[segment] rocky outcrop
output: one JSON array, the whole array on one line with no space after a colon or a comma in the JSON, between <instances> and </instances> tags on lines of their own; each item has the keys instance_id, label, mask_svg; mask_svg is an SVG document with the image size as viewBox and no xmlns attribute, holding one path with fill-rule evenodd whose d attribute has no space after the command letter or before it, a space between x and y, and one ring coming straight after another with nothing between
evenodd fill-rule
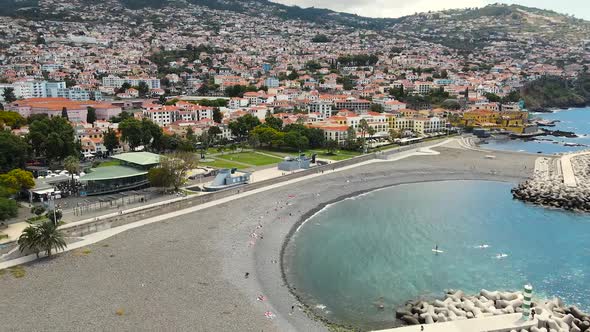
<instances>
[{"instance_id":1,"label":"rocky outcrop","mask_svg":"<svg viewBox=\"0 0 590 332\"><path fill-rule=\"evenodd\" d=\"M540 181L535 179L531 179L519 184L517 187L512 189L513 198L536 204L569 210L590 212L590 185L586 184L582 184L575 187L568 187L563 185L563 180L559 179L547 179Z\"/></svg>"},{"instance_id":2,"label":"rocky outcrop","mask_svg":"<svg viewBox=\"0 0 590 332\"><path fill-rule=\"evenodd\" d=\"M510 292L490 291L483 289L479 294L469 296L460 291L451 290L446 293L444 298L431 301L408 301L405 306L396 311L396 317L409 325L427 324L485 317L522 312L524 299L522 292ZM590 316L574 306L566 307L561 300L556 298L540 303L532 302L532 308L536 313L537 325L526 331L535 332L590 332Z\"/></svg>"},{"instance_id":3,"label":"rocky outcrop","mask_svg":"<svg viewBox=\"0 0 590 332\"><path fill-rule=\"evenodd\" d=\"M537 168L533 177L521 183L516 187L512 189L513 198L536 204L569 210L590 212L590 154L575 154L567 159L571 164L575 180L573 185L565 183L563 174L557 170L548 170L539 171Z\"/></svg>"}]
</instances>

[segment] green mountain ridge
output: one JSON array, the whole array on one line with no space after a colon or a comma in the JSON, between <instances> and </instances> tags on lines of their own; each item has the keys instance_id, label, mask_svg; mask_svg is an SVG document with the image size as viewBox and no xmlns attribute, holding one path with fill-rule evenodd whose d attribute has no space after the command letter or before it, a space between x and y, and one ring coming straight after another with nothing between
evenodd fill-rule
<instances>
[{"instance_id":1,"label":"green mountain ridge","mask_svg":"<svg viewBox=\"0 0 590 332\"><path fill-rule=\"evenodd\" d=\"M452 19L457 21L478 19L484 17L496 17L514 15L518 15L523 11L532 14L546 17L569 18L576 21L590 23L584 20L571 18L567 15L561 14L554 11L516 5L494 4L479 8L454 9L436 12L427 12L396 18L379 18L365 17L354 14L335 11L323 8L291 6L281 4L267 0L253 0L249 1L233 0L114 0L129 10L138 10L148 8L162 8L168 6L180 6L188 4L203 6L213 9L240 12L253 12L261 10L286 19L298 19L318 23L326 23L330 22L353 27L364 27L372 29L384 29L391 28L399 23L410 22L420 19L426 21L431 18L450 15ZM29 12L39 10L39 0L1 0L0 5L0 12L4 16L31 16ZM92 0L83 0L81 2L92 3Z\"/></svg>"},{"instance_id":2,"label":"green mountain ridge","mask_svg":"<svg viewBox=\"0 0 590 332\"><path fill-rule=\"evenodd\" d=\"M150 9L175 8L181 9L187 6L197 6L209 9L240 13L253 16L270 15L287 20L298 20L320 25L325 28L331 26L340 26L377 31L381 33L415 38L469 52L491 46L499 42L507 42L513 44L522 43L526 44L527 40L535 39L537 43L559 45L578 45L590 36L590 22L552 11L516 5L494 4L479 8L470 8L421 13L397 18L373 18L314 7L304 8L280 4L267 0L101 0L101 10L107 10L136 19L145 17ZM5 16L20 17L34 21L49 20L80 21L79 13L88 10L97 4L95 0L78 0L74 1L58 0L68 4L68 11L56 13L45 3L40 0L1 0L0 5L0 13Z\"/></svg>"}]
</instances>

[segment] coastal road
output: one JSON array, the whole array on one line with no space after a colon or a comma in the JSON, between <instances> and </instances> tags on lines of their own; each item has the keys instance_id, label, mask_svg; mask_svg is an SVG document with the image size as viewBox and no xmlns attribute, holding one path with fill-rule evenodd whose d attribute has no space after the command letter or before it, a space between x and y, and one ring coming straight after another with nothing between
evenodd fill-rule
<instances>
[{"instance_id":1,"label":"coastal road","mask_svg":"<svg viewBox=\"0 0 590 332\"><path fill-rule=\"evenodd\" d=\"M121 331L321 331L326 329L298 309L291 314L291 306L297 302L281 278L280 252L288 233L309 214L326 204L356 193L390 185L423 181L478 179L516 182L529 175L534 166L535 155L494 152L496 159L486 159L485 155L490 153L457 148L438 147L439 155L416 156L392 162L381 161L338 172L327 172L323 175L235 200L199 211L131 230L90 246L85 251L79 250L63 254L51 260L42 260L24 266L24 278L14 278L9 271L0 276L2 327L5 331L81 331L98 330Z\"/></svg>"}]
</instances>

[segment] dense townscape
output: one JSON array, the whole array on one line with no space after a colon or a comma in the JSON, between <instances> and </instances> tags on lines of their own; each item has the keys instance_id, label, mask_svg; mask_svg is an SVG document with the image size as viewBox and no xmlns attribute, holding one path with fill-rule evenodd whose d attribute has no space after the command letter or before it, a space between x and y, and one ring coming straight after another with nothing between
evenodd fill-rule
<instances>
[{"instance_id":1,"label":"dense townscape","mask_svg":"<svg viewBox=\"0 0 590 332\"><path fill-rule=\"evenodd\" d=\"M575 133L549 130L555 123L535 118L531 113L590 105L590 22L550 11L515 5L495 4L484 7L421 13L394 19L369 18L322 9L280 5L266 0L177 0L161 1L139 0L10 0L0 5L0 159L0 243L10 241L5 229L18 218L27 226L10 235L15 249L1 251L1 259L60 252L70 244L68 234L82 237L84 232L73 228L63 232L59 228L67 210L70 222L108 206L122 216L125 204L144 203L150 197L165 203L169 191L179 196L195 195L233 189L251 182L253 170L272 185L276 179L317 168L316 175L352 165L331 166L335 162L357 157L358 163L390 158L386 153L437 155L422 144L429 142L451 144L446 138L465 132L484 139L492 134L529 139L542 135L577 137ZM563 157L559 162L547 157L534 164L535 177L514 189L515 198L577 211L588 210L587 154ZM509 153L476 157L470 139L457 138L457 147L479 159L462 172L486 170L484 178L518 180L531 168L531 158L514 161ZM452 312L437 312L456 304L464 317L475 318L482 310L462 307L462 303L480 303L476 297L457 297L444 305L422 303L407 307L400 316L412 324L452 321ZM518 310L506 311L486 295L484 303L491 316L523 311L522 294L509 294L511 300L518 298ZM577 315L577 307L571 315L548 322L590 326L588 315ZM262 239L262 215L251 235L250 246ZM550 314L564 306L547 301L542 308ZM445 155L437 167L457 166ZM285 212L290 204L278 200L275 212L285 204ZM70 198L70 207L59 204L61 198ZM99 229L99 213L93 221L94 231ZM497 175L499 167L507 167L507 174ZM164 209L186 207L175 202ZM208 176L216 176L210 184L203 184Z\"/></svg>"}]
</instances>

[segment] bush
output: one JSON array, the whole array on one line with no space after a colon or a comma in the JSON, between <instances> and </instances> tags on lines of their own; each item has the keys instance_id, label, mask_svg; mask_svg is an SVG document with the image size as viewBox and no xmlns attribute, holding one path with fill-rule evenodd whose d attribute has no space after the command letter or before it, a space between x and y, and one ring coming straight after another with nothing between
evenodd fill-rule
<instances>
[{"instance_id":1,"label":"bush","mask_svg":"<svg viewBox=\"0 0 590 332\"><path fill-rule=\"evenodd\" d=\"M54 220L54 215L58 222L62 219L63 215L62 211L58 209L56 210L55 211L55 215L53 210L48 210L47 214L46 215L47 218L54 223L56 223L56 220Z\"/></svg>"},{"instance_id":2,"label":"bush","mask_svg":"<svg viewBox=\"0 0 590 332\"><path fill-rule=\"evenodd\" d=\"M0 198L0 220L4 221L8 219L17 217L18 213L18 206L15 200L4 198Z\"/></svg>"},{"instance_id":3,"label":"bush","mask_svg":"<svg viewBox=\"0 0 590 332\"><path fill-rule=\"evenodd\" d=\"M36 205L31 208L31 213L35 214L37 216L41 216L46 210L44 206L40 205Z\"/></svg>"},{"instance_id":4,"label":"bush","mask_svg":"<svg viewBox=\"0 0 590 332\"><path fill-rule=\"evenodd\" d=\"M45 215L40 215L38 216L32 217L27 219L26 222L30 224L37 224L45 221L49 218Z\"/></svg>"}]
</instances>

